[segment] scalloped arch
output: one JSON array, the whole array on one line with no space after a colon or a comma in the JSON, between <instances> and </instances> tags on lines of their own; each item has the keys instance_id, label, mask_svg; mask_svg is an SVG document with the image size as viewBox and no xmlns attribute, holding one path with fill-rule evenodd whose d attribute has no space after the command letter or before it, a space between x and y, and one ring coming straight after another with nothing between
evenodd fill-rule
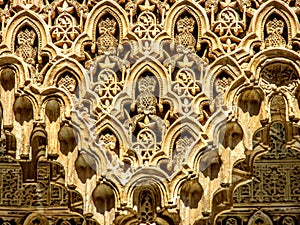
<instances>
[{"instance_id":1,"label":"scalloped arch","mask_svg":"<svg viewBox=\"0 0 300 225\"><path fill-rule=\"evenodd\" d=\"M254 76L257 81L260 77L261 68L270 63L276 62L285 63L291 65L297 72L297 74L300 74L300 56L294 52L290 50L284 49L276 49L276 51L269 49L263 51L259 53L254 57L252 59L249 64L249 67L250 71ZM285 56L283 57L277 57L279 56Z\"/></svg>"}]
</instances>

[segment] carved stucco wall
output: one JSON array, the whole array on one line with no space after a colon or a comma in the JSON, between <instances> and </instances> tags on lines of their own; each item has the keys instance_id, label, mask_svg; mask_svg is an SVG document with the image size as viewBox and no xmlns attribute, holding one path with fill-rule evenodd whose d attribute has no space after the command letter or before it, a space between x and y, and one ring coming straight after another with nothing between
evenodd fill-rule
<instances>
[{"instance_id":1,"label":"carved stucco wall","mask_svg":"<svg viewBox=\"0 0 300 225\"><path fill-rule=\"evenodd\" d=\"M0 224L51 225L103 224L128 225L132 224L183 225L195 224L242 225L300 225L300 144L299 107L300 33L299 29L300 3L296 0L287 1L273 0L199 0L162 1L154 0L77 0L0 0L0 72L1 118L0 175Z\"/></svg>"}]
</instances>

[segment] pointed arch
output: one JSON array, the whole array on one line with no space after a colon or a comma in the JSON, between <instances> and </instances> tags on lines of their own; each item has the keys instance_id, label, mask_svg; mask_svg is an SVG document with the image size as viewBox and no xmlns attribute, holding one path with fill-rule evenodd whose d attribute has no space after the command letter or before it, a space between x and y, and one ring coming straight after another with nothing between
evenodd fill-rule
<instances>
[{"instance_id":1,"label":"pointed arch","mask_svg":"<svg viewBox=\"0 0 300 225\"><path fill-rule=\"evenodd\" d=\"M288 27L287 29L288 31L289 41L288 39L289 44L291 44L291 40L299 31L298 20L296 15L295 12L289 9L290 8L285 2L277 0L273 0L275 1L269 1L261 5L259 9L255 14L255 15L252 20L249 29L249 31L255 33L258 38L258 39L263 40L264 36L263 31L264 33L264 27L269 16L273 14L277 14L281 16L285 21Z\"/></svg>"},{"instance_id":2,"label":"pointed arch","mask_svg":"<svg viewBox=\"0 0 300 225\"><path fill-rule=\"evenodd\" d=\"M44 75L43 87L45 88L51 86L55 86L64 73L69 73L71 77L72 76L73 76L76 82L76 86L74 91L79 91L80 95L84 96L86 92L89 88L89 78L87 77L87 73L83 66L78 63L75 59L68 59L64 58L56 62Z\"/></svg>"},{"instance_id":3,"label":"pointed arch","mask_svg":"<svg viewBox=\"0 0 300 225\"><path fill-rule=\"evenodd\" d=\"M173 124L169 128L161 145L161 148L168 152L169 157L170 156L172 155L172 151L174 144L174 142L178 136L183 130L188 132L197 140L199 136L199 134L203 132L200 127L200 125L198 121L193 118L187 117L183 118L181 118L178 120Z\"/></svg>"},{"instance_id":4,"label":"pointed arch","mask_svg":"<svg viewBox=\"0 0 300 225\"><path fill-rule=\"evenodd\" d=\"M273 225L273 223L269 216L266 214L260 211L258 211L254 213L249 220L248 225L256 225L258 221L262 221L264 223L262 224L269 225Z\"/></svg>"},{"instance_id":5,"label":"pointed arch","mask_svg":"<svg viewBox=\"0 0 300 225\"><path fill-rule=\"evenodd\" d=\"M127 32L129 29L129 22L126 11L117 4L117 2L109 1L102 1L97 4L90 13L85 24L85 25L84 29L90 38L94 40L96 36L96 32L98 23L102 16L108 13L112 15L116 20L119 26L119 41L122 41L125 36L126 36Z\"/></svg>"},{"instance_id":6,"label":"pointed arch","mask_svg":"<svg viewBox=\"0 0 300 225\"><path fill-rule=\"evenodd\" d=\"M32 27L37 34L39 42L38 47L40 49L42 49L51 42L50 35L46 29L45 29L47 26L40 16L33 12L28 10L24 11L22 11L18 13L13 17L12 17L7 26L8 28L4 34L3 37L4 42L8 47L9 49L14 50L14 45L18 31L24 26L28 26Z\"/></svg>"},{"instance_id":7,"label":"pointed arch","mask_svg":"<svg viewBox=\"0 0 300 225\"><path fill-rule=\"evenodd\" d=\"M128 135L124 129L124 125L117 119L112 116L106 115L104 117L100 118L100 119L95 125L96 129L96 133L99 134L103 131L107 129L111 130L114 133L121 144L123 148L128 148L130 145L130 143L128 139Z\"/></svg>"},{"instance_id":8,"label":"pointed arch","mask_svg":"<svg viewBox=\"0 0 300 225\"><path fill-rule=\"evenodd\" d=\"M241 70L240 66L236 60L233 57L229 56L225 56L218 58L210 67L208 72L205 77L202 77L203 88L203 92L211 99L215 99L215 92L214 94L215 89L215 85L214 85L218 76L222 75L223 72L224 76L226 74L231 77L233 81L238 77L244 75L243 71Z\"/></svg>"},{"instance_id":9,"label":"pointed arch","mask_svg":"<svg viewBox=\"0 0 300 225\"><path fill-rule=\"evenodd\" d=\"M161 63L157 61L157 59L146 57L145 57L136 62L132 67L131 73L130 73L124 86L130 88L128 89L135 90L136 88L138 79L140 78L143 73L147 73L147 72L155 76L158 82L160 97L164 96L167 93L170 81L170 78L166 69Z\"/></svg>"},{"instance_id":10,"label":"pointed arch","mask_svg":"<svg viewBox=\"0 0 300 225\"><path fill-rule=\"evenodd\" d=\"M179 1L174 4L169 11L167 16L165 20L165 27L167 31L168 34L173 38L174 38L175 32L175 27L179 17L186 12L191 15L195 18L197 24L198 32L197 43L196 48L198 49L200 46L200 39L209 29L209 22L207 18L205 10L204 10L200 5L190 1Z\"/></svg>"},{"instance_id":11,"label":"pointed arch","mask_svg":"<svg viewBox=\"0 0 300 225\"><path fill-rule=\"evenodd\" d=\"M160 170L155 168L143 168L139 170L131 177L130 181L126 184L125 188L124 193L126 193L126 197L124 197L128 199L128 205L133 208L133 204L132 199L134 199L134 194L136 190L136 188L141 186L148 185L155 185L157 192L157 193L160 197L161 200L160 205L161 208L165 207L165 203L166 203L170 196L167 178L164 173Z\"/></svg>"}]
</instances>

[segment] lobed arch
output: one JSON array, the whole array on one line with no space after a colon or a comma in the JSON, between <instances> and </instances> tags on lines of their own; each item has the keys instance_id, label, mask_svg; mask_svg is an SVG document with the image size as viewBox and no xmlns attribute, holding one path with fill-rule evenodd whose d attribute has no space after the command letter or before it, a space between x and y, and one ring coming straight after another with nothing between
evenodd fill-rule
<instances>
[{"instance_id":1,"label":"lobed arch","mask_svg":"<svg viewBox=\"0 0 300 225\"><path fill-rule=\"evenodd\" d=\"M288 43L286 44L291 44L291 39L297 34L299 30L299 26L297 24L298 19L294 11L288 9L290 8L285 2L277 0L273 0L275 1L269 1L261 5L261 6L255 14L250 25L249 29L249 33L251 32L255 33L258 38L258 39L263 40L264 35L263 35L265 23L269 16L275 13L276 14L280 15L285 21L288 27Z\"/></svg>"},{"instance_id":2,"label":"lobed arch","mask_svg":"<svg viewBox=\"0 0 300 225\"><path fill-rule=\"evenodd\" d=\"M98 23L101 17L107 13L111 14L116 20L119 26L119 41L121 42L127 34L127 31L130 30L129 27L129 21L126 15L127 15L126 11L116 2L112 1L102 1L97 4L97 5L93 7L93 10L92 10L87 18L85 25L84 30L92 40L96 40L96 31Z\"/></svg>"},{"instance_id":3,"label":"lobed arch","mask_svg":"<svg viewBox=\"0 0 300 225\"><path fill-rule=\"evenodd\" d=\"M175 29L176 23L178 19L182 14L186 12L193 16L196 21L198 30L198 35L197 40L196 49L200 49L200 40L203 35L209 30L209 22L207 18L205 10L198 4L190 1L184 0L185 1L180 1L175 3L170 9L165 19L165 29L171 38L174 38L175 34ZM167 24L170 26L166 26Z\"/></svg>"},{"instance_id":4,"label":"lobed arch","mask_svg":"<svg viewBox=\"0 0 300 225\"><path fill-rule=\"evenodd\" d=\"M49 32L44 28L48 27L42 19L35 13L31 11L22 11L18 13L13 17L12 17L7 26L8 28L4 34L3 37L4 42L8 47L10 49L13 51L15 50L14 47L15 42L17 33L23 26L27 25L33 28L37 35L38 41L39 41L38 46L39 49L42 49L50 43L52 43L52 39L51 41Z\"/></svg>"}]
</instances>

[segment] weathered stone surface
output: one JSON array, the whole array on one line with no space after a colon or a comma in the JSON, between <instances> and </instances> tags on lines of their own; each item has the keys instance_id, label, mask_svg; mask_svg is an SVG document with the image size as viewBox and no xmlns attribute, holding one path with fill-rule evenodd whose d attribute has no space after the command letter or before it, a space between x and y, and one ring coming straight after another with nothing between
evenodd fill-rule
<instances>
[{"instance_id":1,"label":"weathered stone surface","mask_svg":"<svg viewBox=\"0 0 300 225\"><path fill-rule=\"evenodd\" d=\"M187 1L131 0L118 1L110 0L0 0L0 130L0 224L11 225L77 225L81 224L92 225L103 224L128 225L132 224L215 225L298 225L300 220L300 113L299 109L300 95L299 77L300 65L300 7L298 0L213 0Z\"/></svg>"}]
</instances>

